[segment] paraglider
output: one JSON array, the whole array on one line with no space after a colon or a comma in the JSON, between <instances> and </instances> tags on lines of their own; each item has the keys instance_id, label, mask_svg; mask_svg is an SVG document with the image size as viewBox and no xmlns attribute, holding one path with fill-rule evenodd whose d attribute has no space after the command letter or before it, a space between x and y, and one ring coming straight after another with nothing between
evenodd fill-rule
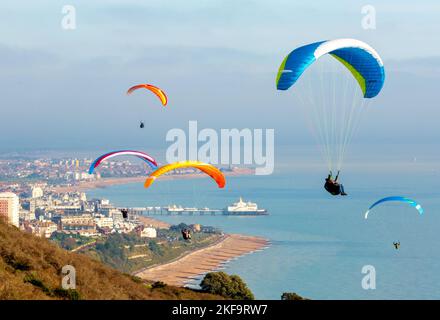
<instances>
[{"instance_id":1,"label":"paraglider","mask_svg":"<svg viewBox=\"0 0 440 320\"><path fill-rule=\"evenodd\" d=\"M128 89L127 94L128 95L129 95L136 90L143 88L149 90L155 94L160 100L163 106L166 106L168 100L166 95L164 91L163 91L159 88L150 84L138 84L140 85L136 85Z\"/></svg>"},{"instance_id":2,"label":"paraglider","mask_svg":"<svg viewBox=\"0 0 440 320\"><path fill-rule=\"evenodd\" d=\"M146 180L143 187L147 188L160 176L168 172L176 169L187 168L191 167L199 170L210 176L217 184L219 188L224 188L226 182L225 178L223 174L219 169L214 166L210 164L197 161L185 161L181 162L177 162L165 165L152 172Z\"/></svg>"},{"instance_id":3,"label":"paraglider","mask_svg":"<svg viewBox=\"0 0 440 320\"><path fill-rule=\"evenodd\" d=\"M123 150L119 151L113 151L105 154L99 157L94 161L92 163L89 169L89 174L93 174L94 170L104 161L114 157L117 156L135 156L145 161L153 170L157 168L157 164L156 160L147 154L143 152L131 150Z\"/></svg>"},{"instance_id":4,"label":"paraglider","mask_svg":"<svg viewBox=\"0 0 440 320\"><path fill-rule=\"evenodd\" d=\"M358 124L362 113L369 100L379 94L384 84L385 76L384 65L378 53L369 45L361 41L353 39L337 39L312 43L296 48L286 56L280 65L276 79L277 90L287 90L292 87L299 105L304 107L313 132L316 137L330 172L334 170L339 172L342 166L345 153ZM342 184L335 184L330 175L326 184L325 189L332 194L344 194ZM311 71L307 70L314 64L318 64ZM321 71L314 70L320 65ZM299 81L302 76L306 78ZM325 57L330 57L326 61Z\"/></svg>"},{"instance_id":5,"label":"paraglider","mask_svg":"<svg viewBox=\"0 0 440 320\"><path fill-rule=\"evenodd\" d=\"M361 88L364 98L373 98L380 92L383 86L385 77L383 62L378 54L372 47L361 41L353 39L338 39L333 40L317 42L300 47L292 51L283 61L279 69L276 81L277 90L286 90L290 88L310 65L325 54L329 54L339 61L351 72Z\"/></svg>"},{"instance_id":6,"label":"paraglider","mask_svg":"<svg viewBox=\"0 0 440 320\"><path fill-rule=\"evenodd\" d=\"M191 240L191 231L188 229L182 229L181 231L183 239L188 241Z\"/></svg>"},{"instance_id":7,"label":"paraglider","mask_svg":"<svg viewBox=\"0 0 440 320\"><path fill-rule=\"evenodd\" d=\"M325 180L326 181L324 187L330 194L335 195L340 195L345 196L347 195L342 184L338 183L339 174L339 170L334 180L333 181L332 174L332 173L331 170L328 176Z\"/></svg>"},{"instance_id":8,"label":"paraglider","mask_svg":"<svg viewBox=\"0 0 440 320\"><path fill-rule=\"evenodd\" d=\"M389 196L391 197L386 197L377 201L369 207L369 208L366 212L364 218L367 219L371 210L378 205L383 203L386 202L402 202L410 204L412 206L418 211L419 215L423 215L424 211L420 204L413 200L405 197L399 196ZM394 242L392 243L397 251L400 247L400 241Z\"/></svg>"},{"instance_id":9,"label":"paraglider","mask_svg":"<svg viewBox=\"0 0 440 320\"><path fill-rule=\"evenodd\" d=\"M424 212L424 211L420 204L413 200L405 197L399 196L390 196L392 197L387 197L379 200L372 204L366 212L364 216L365 219L368 219L368 216L371 210L378 205L385 202L394 201L407 203L414 207L419 213L421 216Z\"/></svg>"},{"instance_id":10,"label":"paraglider","mask_svg":"<svg viewBox=\"0 0 440 320\"><path fill-rule=\"evenodd\" d=\"M122 209L119 211L121 211L123 218L124 219L128 219L128 210L126 209Z\"/></svg>"}]
</instances>

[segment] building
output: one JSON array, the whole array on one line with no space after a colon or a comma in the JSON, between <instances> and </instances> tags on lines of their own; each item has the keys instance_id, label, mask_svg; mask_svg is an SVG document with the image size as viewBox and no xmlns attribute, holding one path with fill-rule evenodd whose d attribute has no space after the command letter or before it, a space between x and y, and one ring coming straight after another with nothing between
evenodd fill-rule
<instances>
[{"instance_id":1,"label":"building","mask_svg":"<svg viewBox=\"0 0 440 320\"><path fill-rule=\"evenodd\" d=\"M114 228L116 232L121 233L129 233L133 231L134 231L137 226L136 224L131 222L125 221L120 221L114 220Z\"/></svg>"},{"instance_id":2,"label":"building","mask_svg":"<svg viewBox=\"0 0 440 320\"><path fill-rule=\"evenodd\" d=\"M115 208L111 205L101 205L99 209L98 208L99 213L105 216L110 217L114 217L119 215L120 213L122 217L122 215L119 209Z\"/></svg>"},{"instance_id":3,"label":"building","mask_svg":"<svg viewBox=\"0 0 440 320\"><path fill-rule=\"evenodd\" d=\"M51 209L57 212L67 215L79 215L77 214L81 213L81 206L79 205L55 205L57 206L52 206L52 208Z\"/></svg>"},{"instance_id":4,"label":"building","mask_svg":"<svg viewBox=\"0 0 440 320\"><path fill-rule=\"evenodd\" d=\"M19 209L20 207L19 202L19 198L16 194L9 192L4 193L0 193L0 219L1 219L19 228Z\"/></svg>"},{"instance_id":5,"label":"building","mask_svg":"<svg viewBox=\"0 0 440 320\"><path fill-rule=\"evenodd\" d=\"M23 221L31 221L36 219L35 214L35 210L33 213L28 210L21 209L20 211L19 209L19 218Z\"/></svg>"},{"instance_id":6,"label":"building","mask_svg":"<svg viewBox=\"0 0 440 320\"><path fill-rule=\"evenodd\" d=\"M144 227L143 230L141 230L139 234L141 236L139 237L156 238L157 236L157 232L155 228L151 227Z\"/></svg>"},{"instance_id":7,"label":"building","mask_svg":"<svg viewBox=\"0 0 440 320\"><path fill-rule=\"evenodd\" d=\"M37 236L46 238L50 238L53 233L57 231L58 227L57 226L54 222L46 220L40 221L36 220L38 221L29 222L25 222L23 226L25 231L29 233L33 234Z\"/></svg>"},{"instance_id":8,"label":"building","mask_svg":"<svg viewBox=\"0 0 440 320\"><path fill-rule=\"evenodd\" d=\"M39 198L43 197L43 189L40 187L36 186L32 188L32 198Z\"/></svg>"},{"instance_id":9,"label":"building","mask_svg":"<svg viewBox=\"0 0 440 320\"><path fill-rule=\"evenodd\" d=\"M114 225L114 222L112 217L108 217L103 216L99 217L95 217L95 222L97 226L97 227L102 228L107 228L112 229Z\"/></svg>"},{"instance_id":10,"label":"building","mask_svg":"<svg viewBox=\"0 0 440 320\"><path fill-rule=\"evenodd\" d=\"M71 233L83 235L88 236L96 235L97 233L96 228L96 224L94 219L91 215L87 214L82 215L64 216L60 218L60 229L65 233Z\"/></svg>"},{"instance_id":11,"label":"building","mask_svg":"<svg viewBox=\"0 0 440 320\"><path fill-rule=\"evenodd\" d=\"M29 208L30 214L31 212L34 216L36 211L37 206L37 202L36 199L31 199L29 202Z\"/></svg>"},{"instance_id":12,"label":"building","mask_svg":"<svg viewBox=\"0 0 440 320\"><path fill-rule=\"evenodd\" d=\"M74 175L74 179L77 180L90 180L94 178L94 174L90 174L86 172L75 172Z\"/></svg>"}]
</instances>

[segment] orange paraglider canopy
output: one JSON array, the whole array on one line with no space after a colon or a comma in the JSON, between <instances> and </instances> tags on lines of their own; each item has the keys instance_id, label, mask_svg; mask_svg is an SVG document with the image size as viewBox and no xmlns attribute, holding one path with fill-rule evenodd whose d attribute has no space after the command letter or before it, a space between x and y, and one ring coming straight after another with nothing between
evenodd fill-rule
<instances>
[{"instance_id":1,"label":"orange paraglider canopy","mask_svg":"<svg viewBox=\"0 0 440 320\"><path fill-rule=\"evenodd\" d=\"M219 188L224 188L226 182L225 178L223 174L219 169L212 165L207 163L196 161L185 161L181 162L177 162L165 165L159 168L150 174L144 183L144 187L147 188L160 176L170 171L181 168L185 168L192 167L198 169L203 172L210 176L217 184Z\"/></svg>"},{"instance_id":2,"label":"orange paraglider canopy","mask_svg":"<svg viewBox=\"0 0 440 320\"><path fill-rule=\"evenodd\" d=\"M159 88L150 84L138 84L140 85L136 85L128 89L127 94L128 95L135 91L136 90L142 88L152 91L161 101L164 107L165 106L167 105L167 97L165 93Z\"/></svg>"}]
</instances>

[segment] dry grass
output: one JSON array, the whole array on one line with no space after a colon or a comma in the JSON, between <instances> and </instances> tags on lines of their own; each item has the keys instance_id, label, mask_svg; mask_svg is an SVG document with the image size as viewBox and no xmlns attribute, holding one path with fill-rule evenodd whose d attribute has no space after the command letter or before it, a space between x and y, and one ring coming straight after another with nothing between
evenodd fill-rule
<instances>
[{"instance_id":1,"label":"dry grass","mask_svg":"<svg viewBox=\"0 0 440 320\"><path fill-rule=\"evenodd\" d=\"M32 235L21 232L16 228L0 222L0 299L66 299L55 290L60 289L62 276L61 270L64 265L73 265L76 270L76 290L81 299L155 299L159 300L166 299L221 299L219 296L197 292L183 288L168 286L161 288L152 288L150 284L128 275L123 274L81 254L71 253L62 249L45 239L38 238Z\"/></svg>"}]
</instances>

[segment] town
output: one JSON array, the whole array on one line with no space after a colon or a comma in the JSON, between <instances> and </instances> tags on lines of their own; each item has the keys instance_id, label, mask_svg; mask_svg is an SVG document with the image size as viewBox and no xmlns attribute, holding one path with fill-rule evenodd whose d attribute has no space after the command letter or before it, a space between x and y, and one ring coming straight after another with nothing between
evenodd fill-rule
<instances>
[{"instance_id":1,"label":"town","mask_svg":"<svg viewBox=\"0 0 440 320\"><path fill-rule=\"evenodd\" d=\"M109 200L103 199L96 199L88 200L84 192L61 193L45 192L44 186L36 184L32 186L29 197L20 197L11 192L6 192L0 193L0 216L4 218L10 223L18 227L22 230L42 237L49 238L56 232L68 234L75 234L87 237L94 237L102 235L107 235L111 233L129 233L135 231L142 237L155 238L157 234L156 229L152 227L143 225L137 217L129 216L125 219L121 211L110 204Z\"/></svg>"},{"instance_id":2,"label":"town","mask_svg":"<svg viewBox=\"0 0 440 320\"><path fill-rule=\"evenodd\" d=\"M0 160L0 218L25 231L44 238L51 238L55 233L77 235L84 237L98 237L116 233L135 233L141 237L150 238L157 238L157 229L153 226L144 224L137 213L130 211L125 218L121 209L114 206L106 199L88 199L85 192L76 191L60 192L57 188L69 187L77 185L83 182L102 180L106 178L117 178L145 176L149 169L146 165L139 163L134 164L127 160L111 161L102 164L100 171L92 174L86 173L93 159L49 159L45 158L28 160L24 159L16 159ZM194 173L192 169L180 171L174 174L181 174ZM196 232L201 227L195 226Z\"/></svg>"}]
</instances>

